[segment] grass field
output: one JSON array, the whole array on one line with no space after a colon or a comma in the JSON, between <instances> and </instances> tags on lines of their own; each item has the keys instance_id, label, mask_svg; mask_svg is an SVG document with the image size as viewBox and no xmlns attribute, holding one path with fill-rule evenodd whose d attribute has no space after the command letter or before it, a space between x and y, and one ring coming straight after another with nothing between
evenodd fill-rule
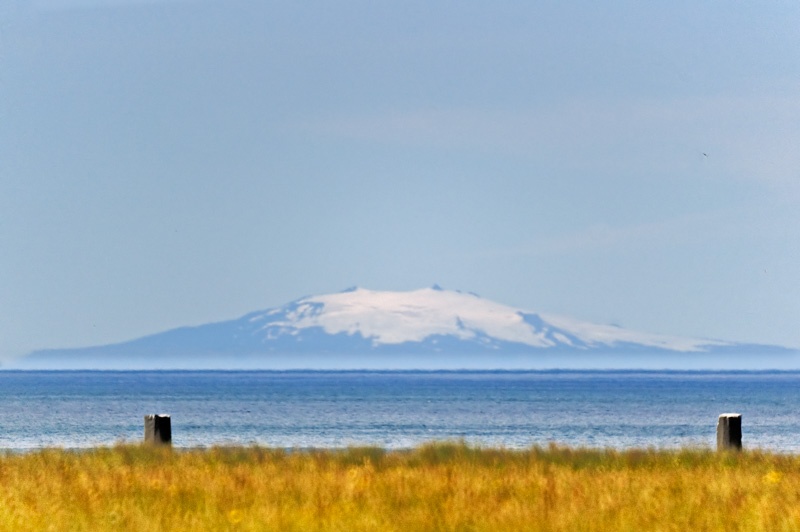
<instances>
[{"instance_id":1,"label":"grass field","mask_svg":"<svg viewBox=\"0 0 800 532\"><path fill-rule=\"evenodd\" d=\"M460 443L429 444L414 450L389 452L373 448L327 451L291 452L260 448L221 448L194 450L128 446L81 451L48 450L0 456L0 530L420 530L800 530L800 457L752 452L718 454L707 450L663 451L584 450L555 447L518 451L474 448Z\"/></svg>"}]
</instances>

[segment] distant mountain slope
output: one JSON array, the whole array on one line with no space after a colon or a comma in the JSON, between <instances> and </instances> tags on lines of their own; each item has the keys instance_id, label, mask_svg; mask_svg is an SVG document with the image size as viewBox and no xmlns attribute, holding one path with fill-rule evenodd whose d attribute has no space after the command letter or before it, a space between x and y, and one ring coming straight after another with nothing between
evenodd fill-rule
<instances>
[{"instance_id":1,"label":"distant mountain slope","mask_svg":"<svg viewBox=\"0 0 800 532\"><path fill-rule=\"evenodd\" d=\"M122 343L88 348L36 351L18 363L20 367L152 368L233 367L294 367L336 367L350 367L350 357L358 355L363 367L404 367L417 359L426 368L433 357L444 367L456 367L468 355L489 367L506 367L509 360L530 365L541 355L588 355L596 358L606 354L614 355L731 353L742 352L773 353L792 352L781 348L636 332L621 328L521 310L484 299L474 294L447 290L435 287L405 292L375 291L356 288L333 294L305 297L277 308L251 313L234 320L193 327L184 327Z\"/></svg>"},{"instance_id":2,"label":"distant mountain slope","mask_svg":"<svg viewBox=\"0 0 800 532\"><path fill-rule=\"evenodd\" d=\"M629 344L681 351L698 351L728 343L631 332L617 327L597 325L564 318L527 312L481 298L473 294L442 290L435 287L407 292L385 292L357 289L335 294L303 298L281 308L251 314L238 321L240 333L256 339L264 345L288 338L300 340L311 331L316 340L318 333L345 342L357 338L360 347L378 349L392 346L433 344L440 340L466 344L486 349L515 348L523 350L562 347L581 349Z\"/></svg>"}]
</instances>

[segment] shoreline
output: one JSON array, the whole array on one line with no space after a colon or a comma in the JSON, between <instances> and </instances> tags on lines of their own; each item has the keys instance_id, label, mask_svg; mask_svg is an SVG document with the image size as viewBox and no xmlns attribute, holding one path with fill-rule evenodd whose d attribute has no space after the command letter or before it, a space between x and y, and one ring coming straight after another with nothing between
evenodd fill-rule
<instances>
[{"instance_id":1,"label":"shoreline","mask_svg":"<svg viewBox=\"0 0 800 532\"><path fill-rule=\"evenodd\" d=\"M457 446L476 452L520 454L532 452L566 451L571 452L605 454L626 454L630 453L671 454L689 453L712 454L751 454L787 457L795 456L800 458L800 451L787 451L758 447L747 447L734 451L720 451L709 445L691 445L671 447L661 447L653 446L620 448L606 447L574 446L557 442L551 442L542 445L536 444L524 447L482 446L462 440L429 440L413 446L388 448L375 445L353 445L338 447L280 447L257 444L217 444L194 446L166 445L151 444L142 442L119 442L109 445L100 445L81 447L48 446L28 448L0 448L0 456L32 454L44 452L63 452L76 454L113 451L124 449L137 449L174 452L179 453L195 453L239 451L294 453L327 453L334 455L356 451L368 450L385 454L406 454L432 446Z\"/></svg>"}]
</instances>

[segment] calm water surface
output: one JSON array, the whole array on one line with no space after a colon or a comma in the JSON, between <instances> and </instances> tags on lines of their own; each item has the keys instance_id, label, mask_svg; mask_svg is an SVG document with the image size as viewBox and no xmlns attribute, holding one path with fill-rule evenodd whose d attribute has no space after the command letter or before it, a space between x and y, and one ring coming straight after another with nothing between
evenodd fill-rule
<instances>
[{"instance_id":1,"label":"calm water surface","mask_svg":"<svg viewBox=\"0 0 800 532\"><path fill-rule=\"evenodd\" d=\"M335 447L374 445L389 448L406 448L431 440L462 439L474 444L520 448L554 442L576 446L628 448L643 447L713 446L716 418L721 412L743 413L743 437L746 448L759 447L784 452L800 452L800 372L736 373L692 372L157 372L32 372L0 371L0 449L25 450L51 446L77 448L137 441L142 439L144 413L169 413L172 417L174 445L181 447L207 446L219 444L256 444L286 448Z\"/></svg>"}]
</instances>

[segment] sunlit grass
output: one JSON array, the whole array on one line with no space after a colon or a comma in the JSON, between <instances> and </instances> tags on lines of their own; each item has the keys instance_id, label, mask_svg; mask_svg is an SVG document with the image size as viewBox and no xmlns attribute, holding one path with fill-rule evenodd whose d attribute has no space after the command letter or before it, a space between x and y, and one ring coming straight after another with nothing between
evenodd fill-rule
<instances>
[{"instance_id":1,"label":"sunlit grass","mask_svg":"<svg viewBox=\"0 0 800 532\"><path fill-rule=\"evenodd\" d=\"M371 448L330 451L287 451L259 448L220 448L193 450L129 446L80 451L49 450L0 456L0 530L560 530L800 530L800 457L753 452L719 454L708 450L659 451L653 450L613 451L548 447L519 451L475 448L459 443L429 444L411 451L387 451Z\"/></svg>"}]
</instances>

